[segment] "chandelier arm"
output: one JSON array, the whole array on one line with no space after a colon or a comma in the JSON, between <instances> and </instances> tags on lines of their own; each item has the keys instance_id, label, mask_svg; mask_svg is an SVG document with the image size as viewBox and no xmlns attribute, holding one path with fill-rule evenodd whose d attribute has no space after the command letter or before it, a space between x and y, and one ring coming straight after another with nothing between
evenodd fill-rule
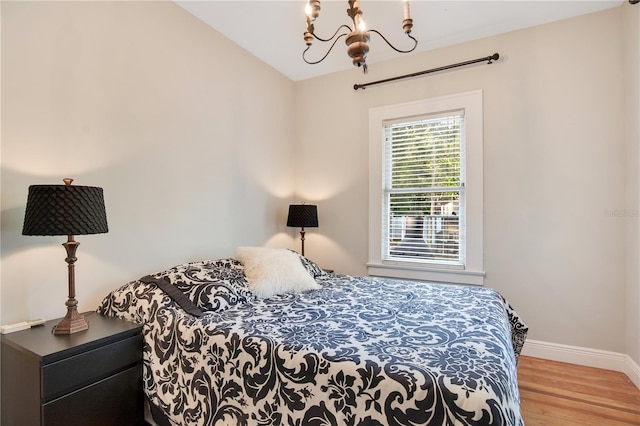
<instances>
[{"instance_id":1,"label":"chandelier arm","mask_svg":"<svg viewBox=\"0 0 640 426\"><path fill-rule=\"evenodd\" d=\"M324 42L328 42L334 39L339 31L344 28L345 29L349 31L347 32L351 32L352 30L348 25L344 24L339 27L336 30L330 38L326 39L321 38L316 35L315 32L312 32L313 37L318 40ZM345 34L344 34L342 35L347 35ZM335 45L335 40L334 43Z\"/></svg>"},{"instance_id":2,"label":"chandelier arm","mask_svg":"<svg viewBox=\"0 0 640 426\"><path fill-rule=\"evenodd\" d=\"M307 46L307 48L303 51L302 56L304 61L308 64L317 64L323 61L329 54L332 50L336 43L339 39L346 36L347 35L346 33L338 36L333 42L330 48L329 49L321 59L317 61L308 61L305 57L306 52L311 48L311 46ZM332 39L330 39L326 41L330 41ZM335 33L333 37L331 38L335 37Z\"/></svg>"},{"instance_id":3,"label":"chandelier arm","mask_svg":"<svg viewBox=\"0 0 640 426\"><path fill-rule=\"evenodd\" d=\"M408 33L407 34L408 37L414 41L414 44L412 48L408 50L402 50L397 48L390 43L379 31L372 29L368 32L373 32L379 35L388 45L390 47L397 52L402 53L409 53L413 51L414 51L417 46L418 42L417 39L412 36Z\"/></svg>"}]
</instances>

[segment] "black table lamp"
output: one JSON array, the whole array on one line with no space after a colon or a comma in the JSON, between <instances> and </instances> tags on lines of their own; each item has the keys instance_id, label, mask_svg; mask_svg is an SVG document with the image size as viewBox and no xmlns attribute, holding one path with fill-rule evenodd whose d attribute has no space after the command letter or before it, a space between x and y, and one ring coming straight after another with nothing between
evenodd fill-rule
<instances>
[{"instance_id":1,"label":"black table lamp","mask_svg":"<svg viewBox=\"0 0 640 426\"><path fill-rule=\"evenodd\" d=\"M290 205L287 222L287 227L300 227L301 229L300 233L301 237L302 250L301 254L304 256L305 227L318 227L317 205L308 205L303 203L298 205Z\"/></svg>"},{"instance_id":2,"label":"black table lamp","mask_svg":"<svg viewBox=\"0 0 640 426\"><path fill-rule=\"evenodd\" d=\"M84 317L77 312L77 301L75 297L75 287L74 264L77 259L74 255L79 244L74 239L74 235L80 235L104 233L108 232L108 228L102 188L85 186L71 186L73 179L64 179L64 185L33 185L29 187L28 197L22 235L45 236L68 235L68 240L63 245L67 251L68 277L69 296L66 303L67 309L67 314L53 329L53 334L71 334L88 329L89 326Z\"/></svg>"}]
</instances>

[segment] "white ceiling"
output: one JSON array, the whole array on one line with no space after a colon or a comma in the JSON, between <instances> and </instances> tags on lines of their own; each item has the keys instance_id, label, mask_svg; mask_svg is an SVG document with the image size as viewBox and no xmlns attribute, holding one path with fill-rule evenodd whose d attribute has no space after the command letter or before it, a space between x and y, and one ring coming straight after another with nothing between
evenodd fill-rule
<instances>
[{"instance_id":1,"label":"white ceiling","mask_svg":"<svg viewBox=\"0 0 640 426\"><path fill-rule=\"evenodd\" d=\"M304 11L307 0L207 0L187 1L175 0L177 4L294 81L302 80L354 67L347 55L343 39L339 40L330 55L320 64L310 65L303 61L302 54L305 47L303 36L306 27ZM414 26L411 34L419 40L415 53L558 20L620 6L623 0L510 0L496 1L474 0L469 1L453 0L411 0L410 5ZM407 49L412 45L402 31L403 7L401 0L362 0L360 5L368 28L378 30L401 49ZM316 33L326 39L342 24L352 25L346 13L348 5L345 0L324 0L320 14L315 23ZM370 68L378 61L387 60L400 55L387 46L377 35L372 33L367 62ZM306 56L310 59L320 59L331 44L316 41ZM494 52L478 52L480 57Z\"/></svg>"}]
</instances>

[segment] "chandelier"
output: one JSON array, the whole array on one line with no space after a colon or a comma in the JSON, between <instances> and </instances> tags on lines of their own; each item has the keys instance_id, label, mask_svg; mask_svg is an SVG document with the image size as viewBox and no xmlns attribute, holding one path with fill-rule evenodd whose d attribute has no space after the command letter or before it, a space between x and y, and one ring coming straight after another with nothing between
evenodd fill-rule
<instances>
[{"instance_id":1,"label":"chandelier","mask_svg":"<svg viewBox=\"0 0 640 426\"><path fill-rule=\"evenodd\" d=\"M413 25L413 21L410 16L409 0L404 0L404 18L402 22L402 29L406 34L414 43L412 48L408 50L402 50L395 47L378 31L374 29L367 30L363 18L359 0L349 0L348 5L347 14L351 19L353 23L353 28L344 24L339 26L332 36L327 39L322 38L316 35L314 24L319 15L321 9L320 0L309 0L306 6L306 30L304 34L304 39L307 46L302 55L305 62L309 64L317 64L323 61L329 54L339 39L346 36L345 42L347 46L347 53L352 59L353 64L358 67L362 67L365 75L367 71L366 57L369 50L370 32L375 33L383 39L391 48L400 53L411 53L416 47L418 42L414 37L410 35ZM306 55L313 43L313 38L322 42L330 42L332 43L328 50L323 57L316 61L311 61L307 59ZM347 31L339 35L337 34L342 30Z\"/></svg>"}]
</instances>

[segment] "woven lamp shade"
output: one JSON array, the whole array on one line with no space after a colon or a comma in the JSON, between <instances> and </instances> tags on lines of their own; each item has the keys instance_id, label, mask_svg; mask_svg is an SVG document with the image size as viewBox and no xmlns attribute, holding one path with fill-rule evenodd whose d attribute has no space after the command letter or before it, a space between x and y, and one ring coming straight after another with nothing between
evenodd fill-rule
<instances>
[{"instance_id":1,"label":"woven lamp shade","mask_svg":"<svg viewBox=\"0 0 640 426\"><path fill-rule=\"evenodd\" d=\"M31 185L29 189L22 234L38 236L71 235L81 235L107 233L108 229L105 206L102 188L97 187L70 185Z\"/></svg>"},{"instance_id":2,"label":"woven lamp shade","mask_svg":"<svg viewBox=\"0 0 640 426\"><path fill-rule=\"evenodd\" d=\"M315 205L302 204L298 205L290 205L287 222L287 227L318 227L318 223L317 206Z\"/></svg>"}]
</instances>

